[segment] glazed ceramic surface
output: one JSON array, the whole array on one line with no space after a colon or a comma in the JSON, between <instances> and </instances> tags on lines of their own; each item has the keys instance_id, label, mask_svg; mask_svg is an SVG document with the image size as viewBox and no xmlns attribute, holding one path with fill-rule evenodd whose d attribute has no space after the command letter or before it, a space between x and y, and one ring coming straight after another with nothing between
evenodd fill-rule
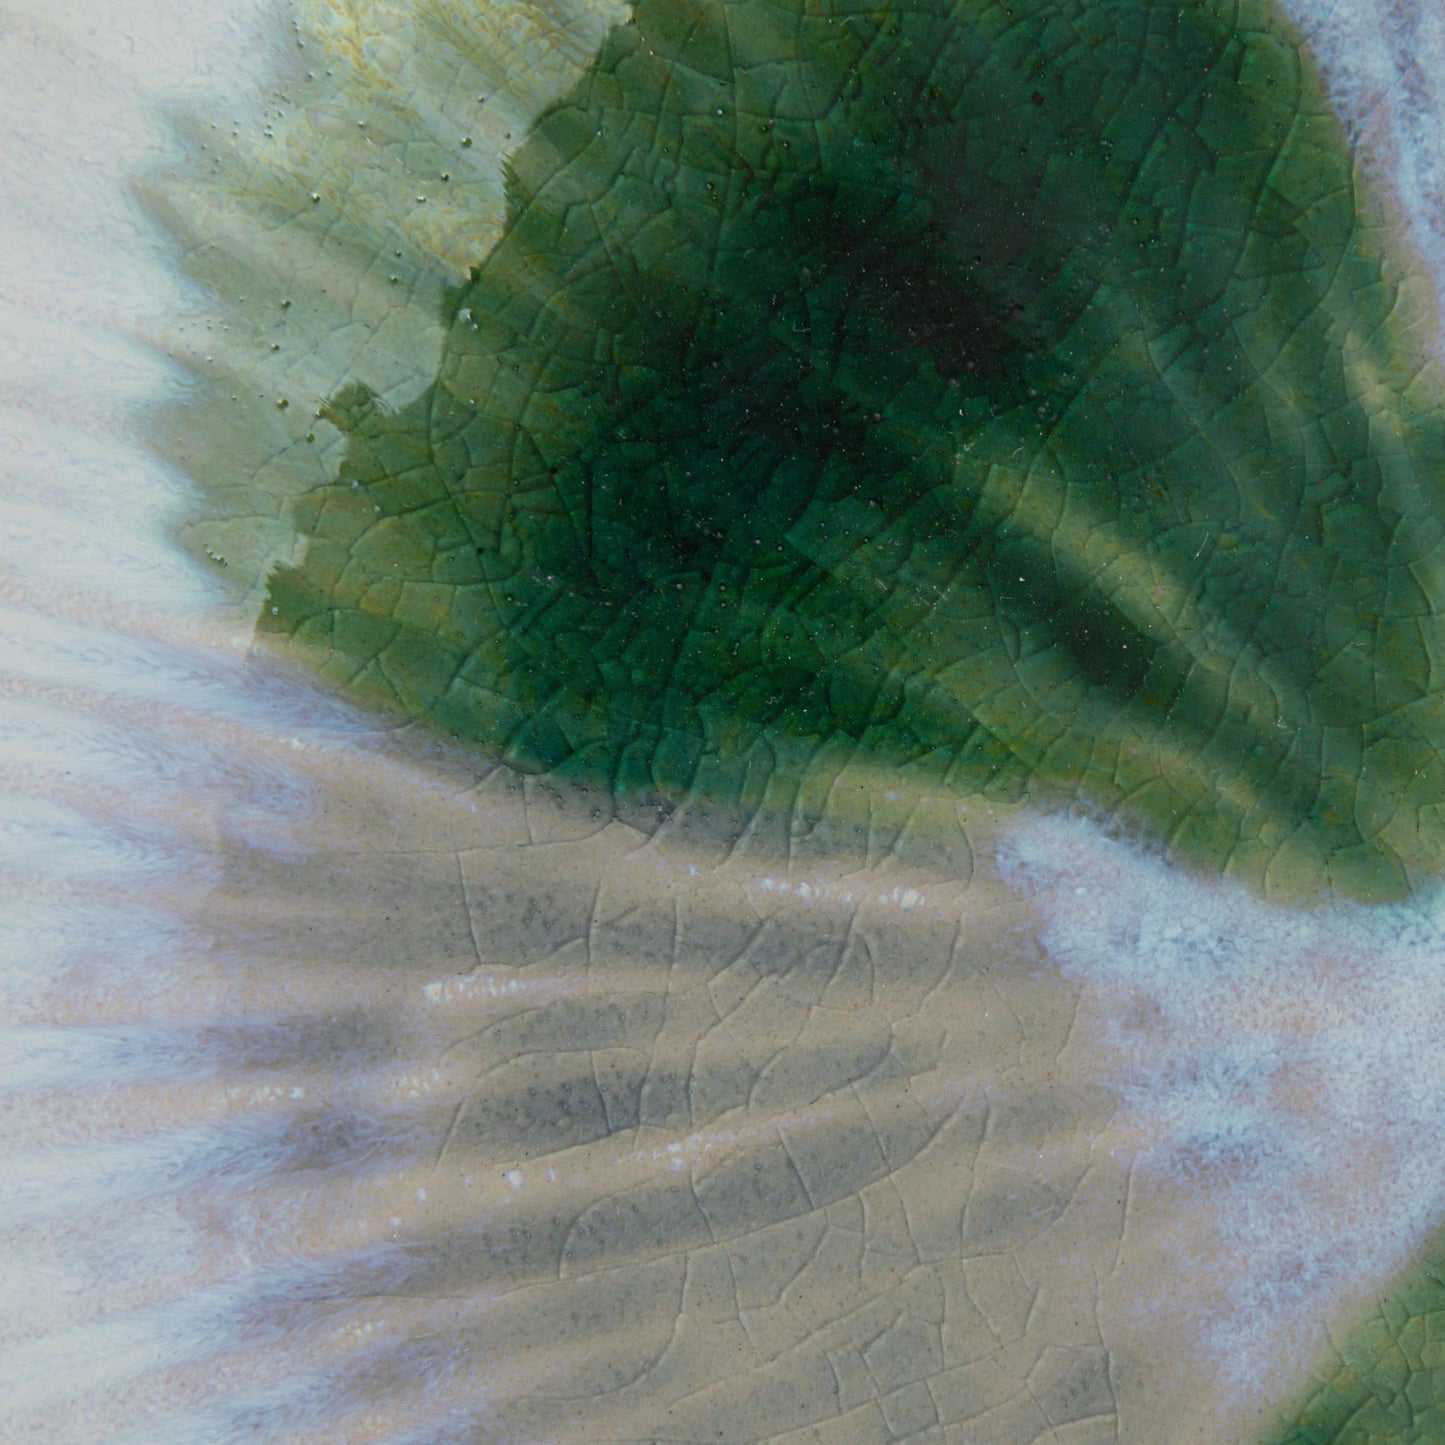
<instances>
[{"instance_id":1,"label":"glazed ceramic surface","mask_svg":"<svg viewBox=\"0 0 1445 1445\"><path fill-rule=\"evenodd\" d=\"M350 0L52 7L15 0L0 15L0 428L0 810L5 922L0 980L0 1439L42 1442L1298 1442L1445 1439L1445 896L1445 188L1445 17L1425 0L635 0Z\"/></svg>"}]
</instances>

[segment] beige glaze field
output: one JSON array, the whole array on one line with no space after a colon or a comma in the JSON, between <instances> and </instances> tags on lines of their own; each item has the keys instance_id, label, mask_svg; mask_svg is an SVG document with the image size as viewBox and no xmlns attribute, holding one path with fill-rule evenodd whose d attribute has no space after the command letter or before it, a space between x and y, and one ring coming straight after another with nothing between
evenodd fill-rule
<instances>
[{"instance_id":1,"label":"beige glaze field","mask_svg":"<svg viewBox=\"0 0 1445 1445\"><path fill-rule=\"evenodd\" d=\"M1346 934L1350 956L1273 919L1243 894L1178 879L1084 823L1009 817L964 820L965 862L952 872L906 866L881 827L876 852L594 815L594 802L474 769L419 740L379 743L291 689L271 687L238 727L152 712L171 765L225 754L226 784L178 828L150 890L174 921L170 958L120 972L74 962L50 1005L56 1050L109 1039L112 1059L61 1059L56 1088L27 1090L12 1243L62 1262L78 1288L65 1309L49 1301L6 1364L11 1438L228 1439L254 1421L277 1439L695 1439L1226 1440L1247 1437L1323 1343L1322 1322L1348 1316L1417 1244L1422 1177L1390 1213L1374 1181L1432 1172L1434 1108L1394 1097L1398 1048L1437 1034L1438 986L1407 995L1408 1019L1373 1010L1374 1050L1345 1015L1370 954L1423 955L1425 941ZM1327 1075L1354 1059L1350 1098ZM1398 1127L1371 1125L1388 1104Z\"/></svg>"}]
</instances>

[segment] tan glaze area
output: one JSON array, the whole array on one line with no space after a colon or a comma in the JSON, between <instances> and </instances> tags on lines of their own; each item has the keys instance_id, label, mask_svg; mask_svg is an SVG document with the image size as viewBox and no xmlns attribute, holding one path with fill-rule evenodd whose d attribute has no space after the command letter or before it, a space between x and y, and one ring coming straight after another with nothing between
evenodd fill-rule
<instances>
[{"instance_id":1,"label":"tan glaze area","mask_svg":"<svg viewBox=\"0 0 1445 1445\"><path fill-rule=\"evenodd\" d=\"M1216 1180L1169 1186L1136 1162L1152 1141L1147 1117L1120 1105L1113 1081L1115 1004L1060 976L1035 939L1047 893L1027 903L994 872L994 829L1019 822L972 802L964 822L974 861L949 873L899 862L908 841L861 850L671 819L621 821L592 799L498 772L477 782L475 764L428 741L284 724L318 715L316 704L224 740L233 780L183 874L220 880L167 898L200 944L163 998L97 1000L90 1020L205 1013L203 1076L104 1088L90 1137L137 1143L181 1131L204 1142L165 1205L190 1243L184 1265L124 1302L170 1344L151 1353L174 1364L108 1380L83 1412L37 1413L10 1439L44 1440L81 1419L112 1439L158 1411L210 1439L253 1418L287 1441L397 1440L426 1424L446 1440L1217 1441L1240 1439L1301 1361L1281 1358L1266 1400L1238 1389L1204 1340L1253 1264L1215 1222Z\"/></svg>"}]
</instances>

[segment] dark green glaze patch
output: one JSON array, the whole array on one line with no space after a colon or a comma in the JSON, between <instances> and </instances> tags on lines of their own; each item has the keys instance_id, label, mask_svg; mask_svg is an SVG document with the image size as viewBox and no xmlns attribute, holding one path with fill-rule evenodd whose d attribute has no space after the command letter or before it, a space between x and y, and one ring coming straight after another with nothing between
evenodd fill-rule
<instances>
[{"instance_id":1,"label":"dark green glaze patch","mask_svg":"<svg viewBox=\"0 0 1445 1445\"><path fill-rule=\"evenodd\" d=\"M1271 1436L1274 1445L1387 1445L1387 1441L1424 1445L1445 1439L1445 1240L1437 1236L1410 1272L1383 1293L1365 1321L1352 1329L1330 1368L1322 1372L1288 1425Z\"/></svg>"},{"instance_id":2,"label":"dark green glaze patch","mask_svg":"<svg viewBox=\"0 0 1445 1445\"><path fill-rule=\"evenodd\" d=\"M925 0L871 6L796 0L641 0L573 92L544 116L512 160L506 235L448 301L449 332L435 384L394 414L352 388L328 412L349 435L340 476L296 505L305 561L274 573L262 624L302 648L328 678L523 765L600 779L619 790L749 801L822 759L853 760L970 794L1068 796L1146 821L1184 858L1277 889L1326 884L1383 897L1434 865L1441 794L1442 423L1434 371L1406 331L1420 319L1384 258L1384 224L1362 204L1349 150L1294 37L1264 4Z\"/></svg>"}]
</instances>

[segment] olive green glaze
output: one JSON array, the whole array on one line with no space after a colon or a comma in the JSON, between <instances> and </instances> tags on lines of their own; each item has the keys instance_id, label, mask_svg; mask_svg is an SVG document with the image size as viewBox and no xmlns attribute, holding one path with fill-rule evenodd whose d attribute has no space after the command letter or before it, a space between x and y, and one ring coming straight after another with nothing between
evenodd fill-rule
<instances>
[{"instance_id":1,"label":"olive green glaze","mask_svg":"<svg viewBox=\"0 0 1445 1445\"><path fill-rule=\"evenodd\" d=\"M1382 898L1434 866L1445 773L1438 692L1445 421L1379 221L1366 214L1342 133L1287 27L1264 4L918 0L875 6L795 0L642 0L568 97L545 114L511 161L504 238L447 300L448 333L437 379L415 403L389 414L360 385L341 390L326 413L349 435L340 475L296 505L305 560L273 574L263 627L299 645L327 677L525 765L604 779L618 790L750 800L817 763L856 760L968 793L1075 797L1148 823L1181 858L1282 892L1325 886Z\"/></svg>"},{"instance_id":2,"label":"olive green glaze","mask_svg":"<svg viewBox=\"0 0 1445 1445\"><path fill-rule=\"evenodd\" d=\"M1367 1321L1349 1333L1330 1369L1323 1369L1316 1385L1290 1416L1291 1422L1272 1437L1276 1445L1382 1445L1386 1442L1409 1442L1420 1445L1445 1439L1445 1243L1438 1236L1411 1272L1383 1295Z\"/></svg>"}]
</instances>

